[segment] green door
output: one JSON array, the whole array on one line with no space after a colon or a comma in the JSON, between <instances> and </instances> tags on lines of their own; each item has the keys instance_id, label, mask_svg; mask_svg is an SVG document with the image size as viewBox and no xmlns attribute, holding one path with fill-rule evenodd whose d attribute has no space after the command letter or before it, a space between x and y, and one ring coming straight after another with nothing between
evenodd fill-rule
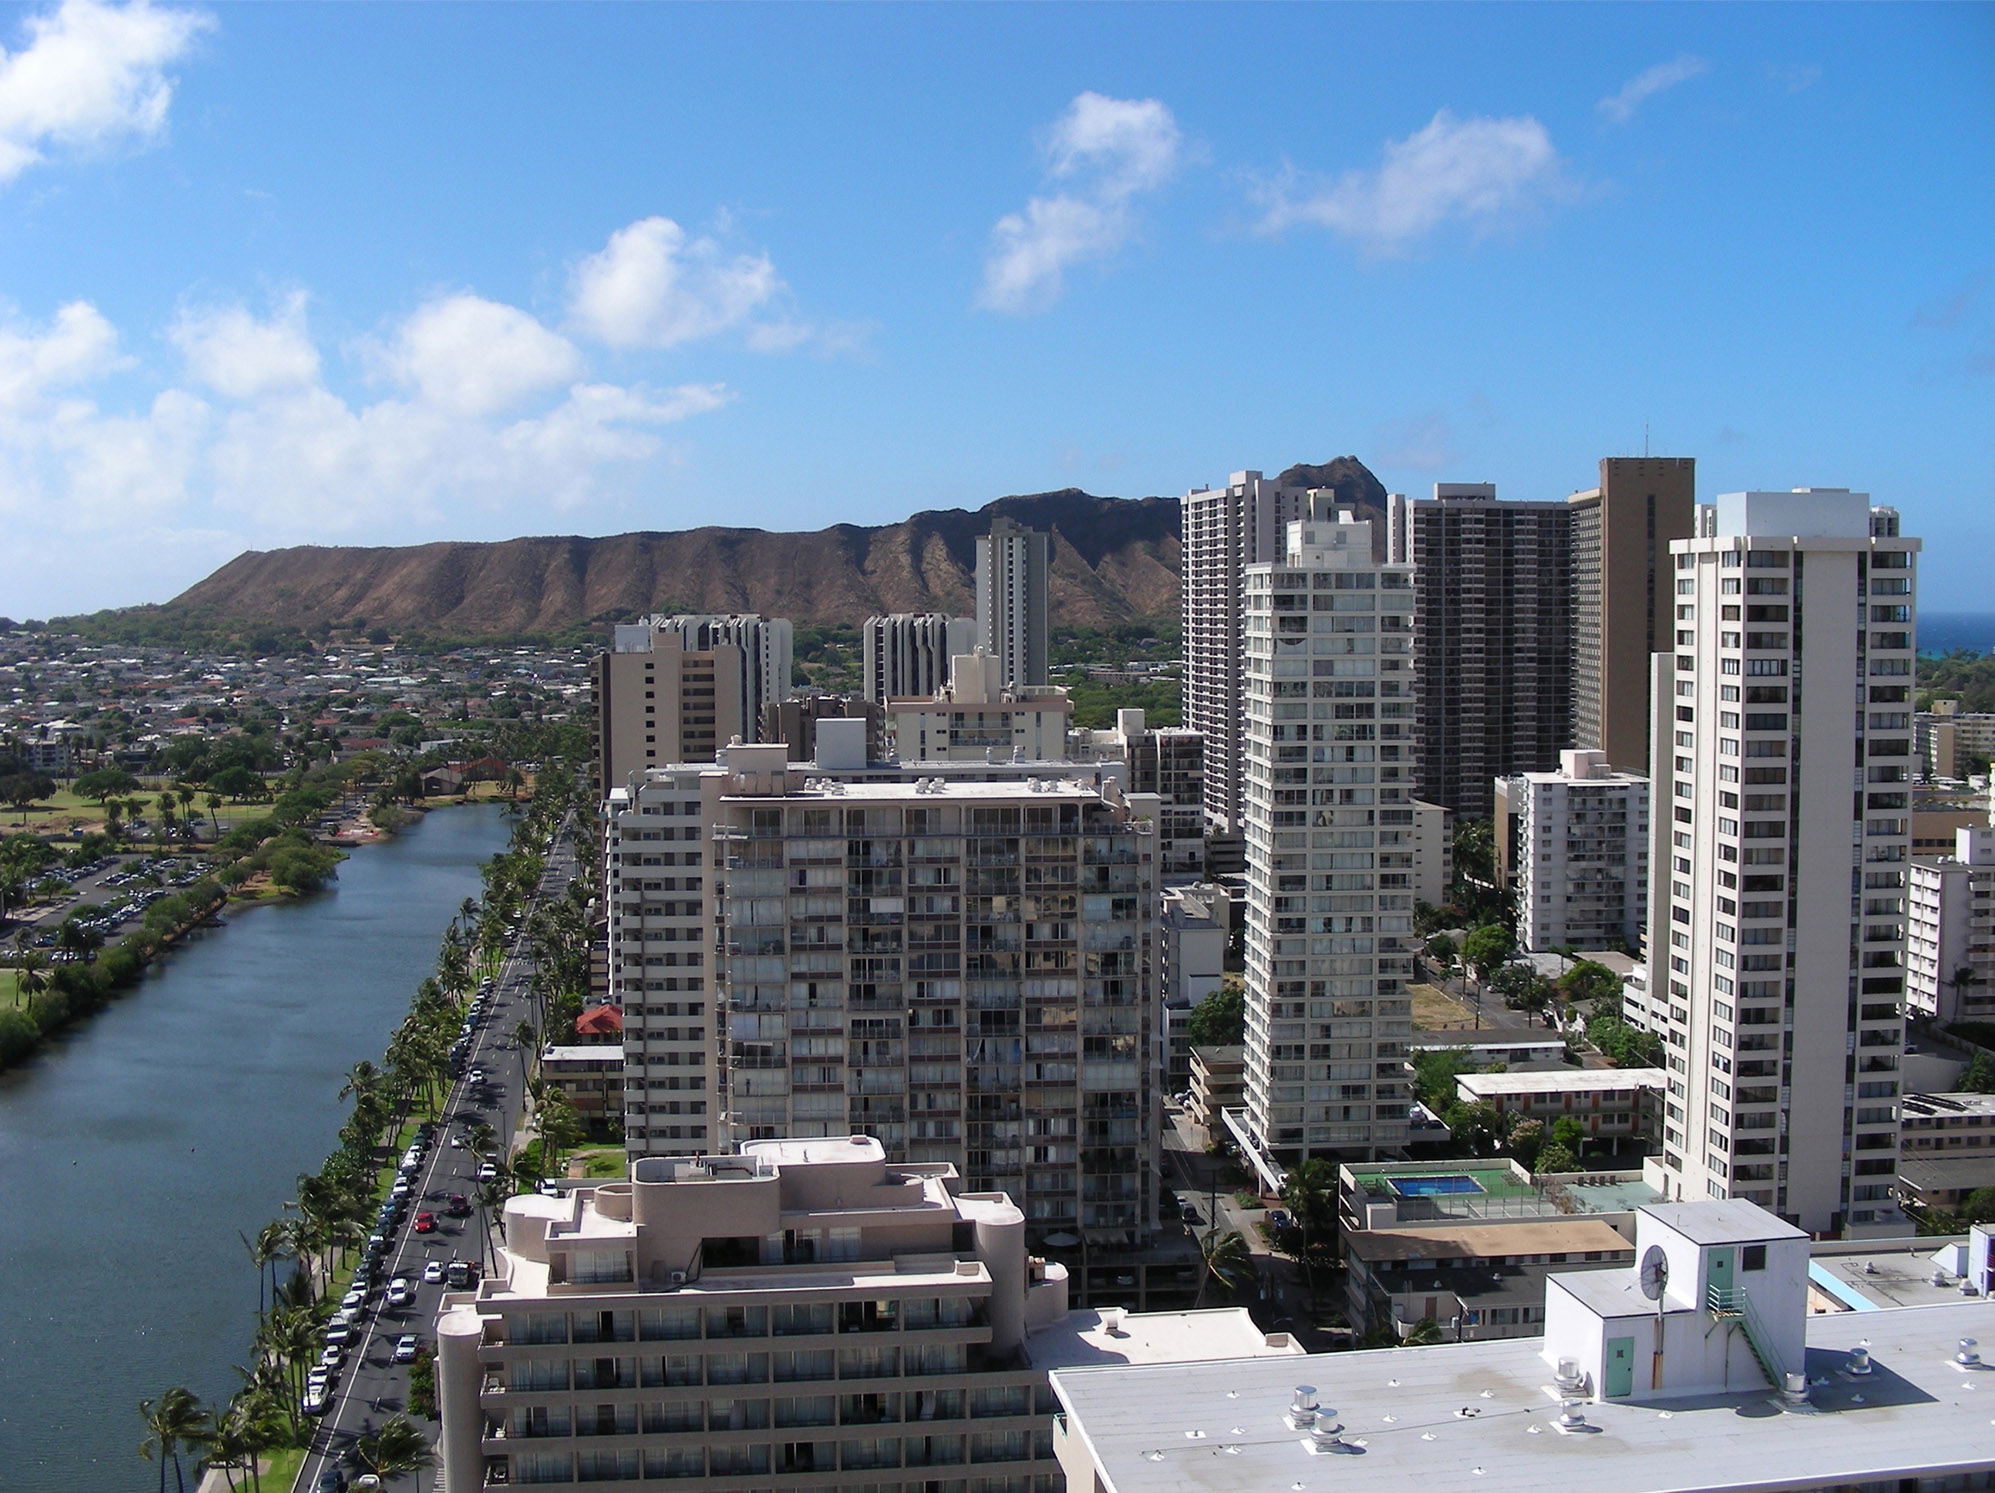
<instances>
[{"instance_id":1,"label":"green door","mask_svg":"<svg viewBox=\"0 0 1995 1493\"><path fill-rule=\"evenodd\" d=\"M1630 1338L1609 1339L1606 1344L1605 1393L1606 1397L1625 1397L1632 1393L1634 1339Z\"/></svg>"},{"instance_id":2,"label":"green door","mask_svg":"<svg viewBox=\"0 0 1995 1493\"><path fill-rule=\"evenodd\" d=\"M1732 1248L1714 1248L1709 1252L1707 1282L1708 1288L1715 1293L1725 1293L1718 1299L1728 1301L1734 1286L1734 1271L1735 1253Z\"/></svg>"}]
</instances>

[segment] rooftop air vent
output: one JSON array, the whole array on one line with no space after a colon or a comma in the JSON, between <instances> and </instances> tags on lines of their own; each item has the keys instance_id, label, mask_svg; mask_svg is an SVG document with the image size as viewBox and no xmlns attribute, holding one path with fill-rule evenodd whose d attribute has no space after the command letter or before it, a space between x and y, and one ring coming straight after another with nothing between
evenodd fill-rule
<instances>
[{"instance_id":1,"label":"rooftop air vent","mask_svg":"<svg viewBox=\"0 0 1995 1493\"><path fill-rule=\"evenodd\" d=\"M1976 1339L1969 1337L1959 1339L1959 1346L1953 1362L1964 1368L1978 1368L1982 1366Z\"/></svg>"},{"instance_id":2,"label":"rooftop air vent","mask_svg":"<svg viewBox=\"0 0 1995 1493\"><path fill-rule=\"evenodd\" d=\"M1579 1392L1585 1384L1585 1376L1575 1358L1563 1357L1557 1360L1555 1371L1555 1384L1563 1396Z\"/></svg>"},{"instance_id":3,"label":"rooftop air vent","mask_svg":"<svg viewBox=\"0 0 1995 1493\"><path fill-rule=\"evenodd\" d=\"M1860 1344L1851 1351L1845 1372L1853 1376L1863 1376L1871 1373L1872 1367L1867 1344Z\"/></svg>"},{"instance_id":4,"label":"rooftop air vent","mask_svg":"<svg viewBox=\"0 0 1995 1493\"><path fill-rule=\"evenodd\" d=\"M1808 1404L1810 1390L1809 1382L1805 1373L1799 1372L1789 1372L1784 1377L1783 1400L1788 1406L1799 1407Z\"/></svg>"},{"instance_id":5,"label":"rooftop air vent","mask_svg":"<svg viewBox=\"0 0 1995 1493\"><path fill-rule=\"evenodd\" d=\"M1291 1429L1308 1430L1315 1426L1317 1419L1316 1387L1311 1385L1299 1385L1294 1388L1292 1399L1285 1416L1286 1422Z\"/></svg>"},{"instance_id":6,"label":"rooftop air vent","mask_svg":"<svg viewBox=\"0 0 1995 1493\"><path fill-rule=\"evenodd\" d=\"M1102 1327L1106 1334L1113 1337L1121 1337L1123 1333L1126 1309L1119 1307L1105 1307L1100 1313Z\"/></svg>"},{"instance_id":7,"label":"rooftop air vent","mask_svg":"<svg viewBox=\"0 0 1995 1493\"><path fill-rule=\"evenodd\" d=\"M1349 1454L1357 1449L1344 1441L1342 1435L1343 1427L1338 1424L1328 1424L1319 1420L1310 1430L1305 1446L1310 1455L1326 1455Z\"/></svg>"}]
</instances>

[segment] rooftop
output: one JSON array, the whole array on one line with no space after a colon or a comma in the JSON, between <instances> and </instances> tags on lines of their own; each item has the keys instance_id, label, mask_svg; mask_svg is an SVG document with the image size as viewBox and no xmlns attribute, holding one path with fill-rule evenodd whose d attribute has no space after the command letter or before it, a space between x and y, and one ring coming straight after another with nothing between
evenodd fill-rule
<instances>
[{"instance_id":1,"label":"rooftop","mask_svg":"<svg viewBox=\"0 0 1995 1493\"><path fill-rule=\"evenodd\" d=\"M1540 1339L1517 1339L1200 1366L1059 1369L1053 1377L1071 1428L1093 1450L1110 1493L1143 1493L1418 1486L1426 1493L1449 1489L1542 1493L1546 1487L1599 1486L1608 1478L1642 1490L1798 1488L1995 1467L1995 1437L1988 1429L1995 1371L1963 1369L1950 1358L1960 1340L1988 1324L1988 1306L1976 1303L1810 1318L1808 1325L1809 1408L1787 1412L1764 1387L1733 1395L1582 1407L1589 1429L1564 1433ZM1332 1424L1342 1424L1345 1453L1315 1455L1282 1418L1297 1383L1311 1383ZM1862 1380L1842 1374L1851 1350L1866 1340L1875 1370Z\"/></svg>"},{"instance_id":2,"label":"rooftop","mask_svg":"<svg viewBox=\"0 0 1995 1493\"><path fill-rule=\"evenodd\" d=\"M1892 1308L1961 1303L1958 1275L1947 1269L1942 1284L1935 1284L1935 1272L1941 1268L1938 1256L1958 1256L1959 1240L1925 1237L1893 1241L1868 1241L1865 1247L1818 1243L1810 1250L1809 1282L1838 1310L1869 1312Z\"/></svg>"},{"instance_id":3,"label":"rooftop","mask_svg":"<svg viewBox=\"0 0 1995 1493\"><path fill-rule=\"evenodd\" d=\"M1608 1092L1641 1089L1661 1090L1666 1082L1667 1074L1661 1068L1590 1069L1563 1068L1537 1071L1509 1071L1501 1073L1461 1073L1456 1080L1459 1088L1479 1096Z\"/></svg>"},{"instance_id":4,"label":"rooftop","mask_svg":"<svg viewBox=\"0 0 1995 1493\"><path fill-rule=\"evenodd\" d=\"M1648 1205L1642 1210L1693 1244L1705 1246L1809 1237L1803 1231L1783 1222L1747 1200L1734 1200L1691 1203L1661 1203Z\"/></svg>"},{"instance_id":5,"label":"rooftop","mask_svg":"<svg viewBox=\"0 0 1995 1493\"><path fill-rule=\"evenodd\" d=\"M1506 1258L1544 1254L1583 1255L1592 1252L1632 1251L1631 1243L1610 1226L1596 1219L1560 1219L1536 1221L1425 1225L1375 1230L1353 1230L1346 1234L1346 1252L1366 1262Z\"/></svg>"},{"instance_id":6,"label":"rooftop","mask_svg":"<svg viewBox=\"0 0 1995 1493\"><path fill-rule=\"evenodd\" d=\"M1029 1332L1025 1349L1033 1367L1043 1369L1121 1366L1302 1355L1301 1347L1289 1333L1264 1333L1242 1307L1178 1312L1124 1313L1113 1331L1103 1320L1115 1312L1074 1310L1061 1321Z\"/></svg>"},{"instance_id":7,"label":"rooftop","mask_svg":"<svg viewBox=\"0 0 1995 1493\"><path fill-rule=\"evenodd\" d=\"M1902 1102L1903 1117L1908 1120L1975 1116L1995 1118L1995 1094L1964 1092L1906 1094Z\"/></svg>"}]
</instances>

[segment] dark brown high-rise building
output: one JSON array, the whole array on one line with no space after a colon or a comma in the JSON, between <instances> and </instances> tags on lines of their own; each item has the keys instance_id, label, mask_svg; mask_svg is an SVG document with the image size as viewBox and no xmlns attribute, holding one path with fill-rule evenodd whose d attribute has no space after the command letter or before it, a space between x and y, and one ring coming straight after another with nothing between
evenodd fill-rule
<instances>
[{"instance_id":1,"label":"dark brown high-rise building","mask_svg":"<svg viewBox=\"0 0 1995 1493\"><path fill-rule=\"evenodd\" d=\"M1389 498L1388 535L1393 559L1412 562L1415 595L1413 647L1419 722L1416 738L1422 798L1442 804L1462 817L1483 817L1492 812L1494 778L1554 768L1571 732L1571 653L1570 512L1561 502L1497 502L1493 484L1436 484L1433 499Z\"/></svg>"},{"instance_id":2,"label":"dark brown high-rise building","mask_svg":"<svg viewBox=\"0 0 1995 1493\"><path fill-rule=\"evenodd\" d=\"M1670 542L1692 537L1695 519L1694 458L1606 457L1599 464L1599 487L1571 495L1572 602L1574 635L1572 669L1572 745L1604 751L1614 768L1639 773L1648 772L1650 655L1673 647L1675 601L1668 566Z\"/></svg>"}]
</instances>

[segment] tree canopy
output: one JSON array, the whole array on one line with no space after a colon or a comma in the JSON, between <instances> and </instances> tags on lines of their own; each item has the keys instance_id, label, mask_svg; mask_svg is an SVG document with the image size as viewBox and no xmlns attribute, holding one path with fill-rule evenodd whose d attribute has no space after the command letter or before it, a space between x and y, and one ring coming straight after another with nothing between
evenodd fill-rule
<instances>
[{"instance_id":1,"label":"tree canopy","mask_svg":"<svg viewBox=\"0 0 1995 1493\"><path fill-rule=\"evenodd\" d=\"M1243 986L1229 981L1210 994L1193 1009L1187 1024L1191 1043L1196 1046L1222 1046L1239 1045L1244 1041L1245 999Z\"/></svg>"}]
</instances>

